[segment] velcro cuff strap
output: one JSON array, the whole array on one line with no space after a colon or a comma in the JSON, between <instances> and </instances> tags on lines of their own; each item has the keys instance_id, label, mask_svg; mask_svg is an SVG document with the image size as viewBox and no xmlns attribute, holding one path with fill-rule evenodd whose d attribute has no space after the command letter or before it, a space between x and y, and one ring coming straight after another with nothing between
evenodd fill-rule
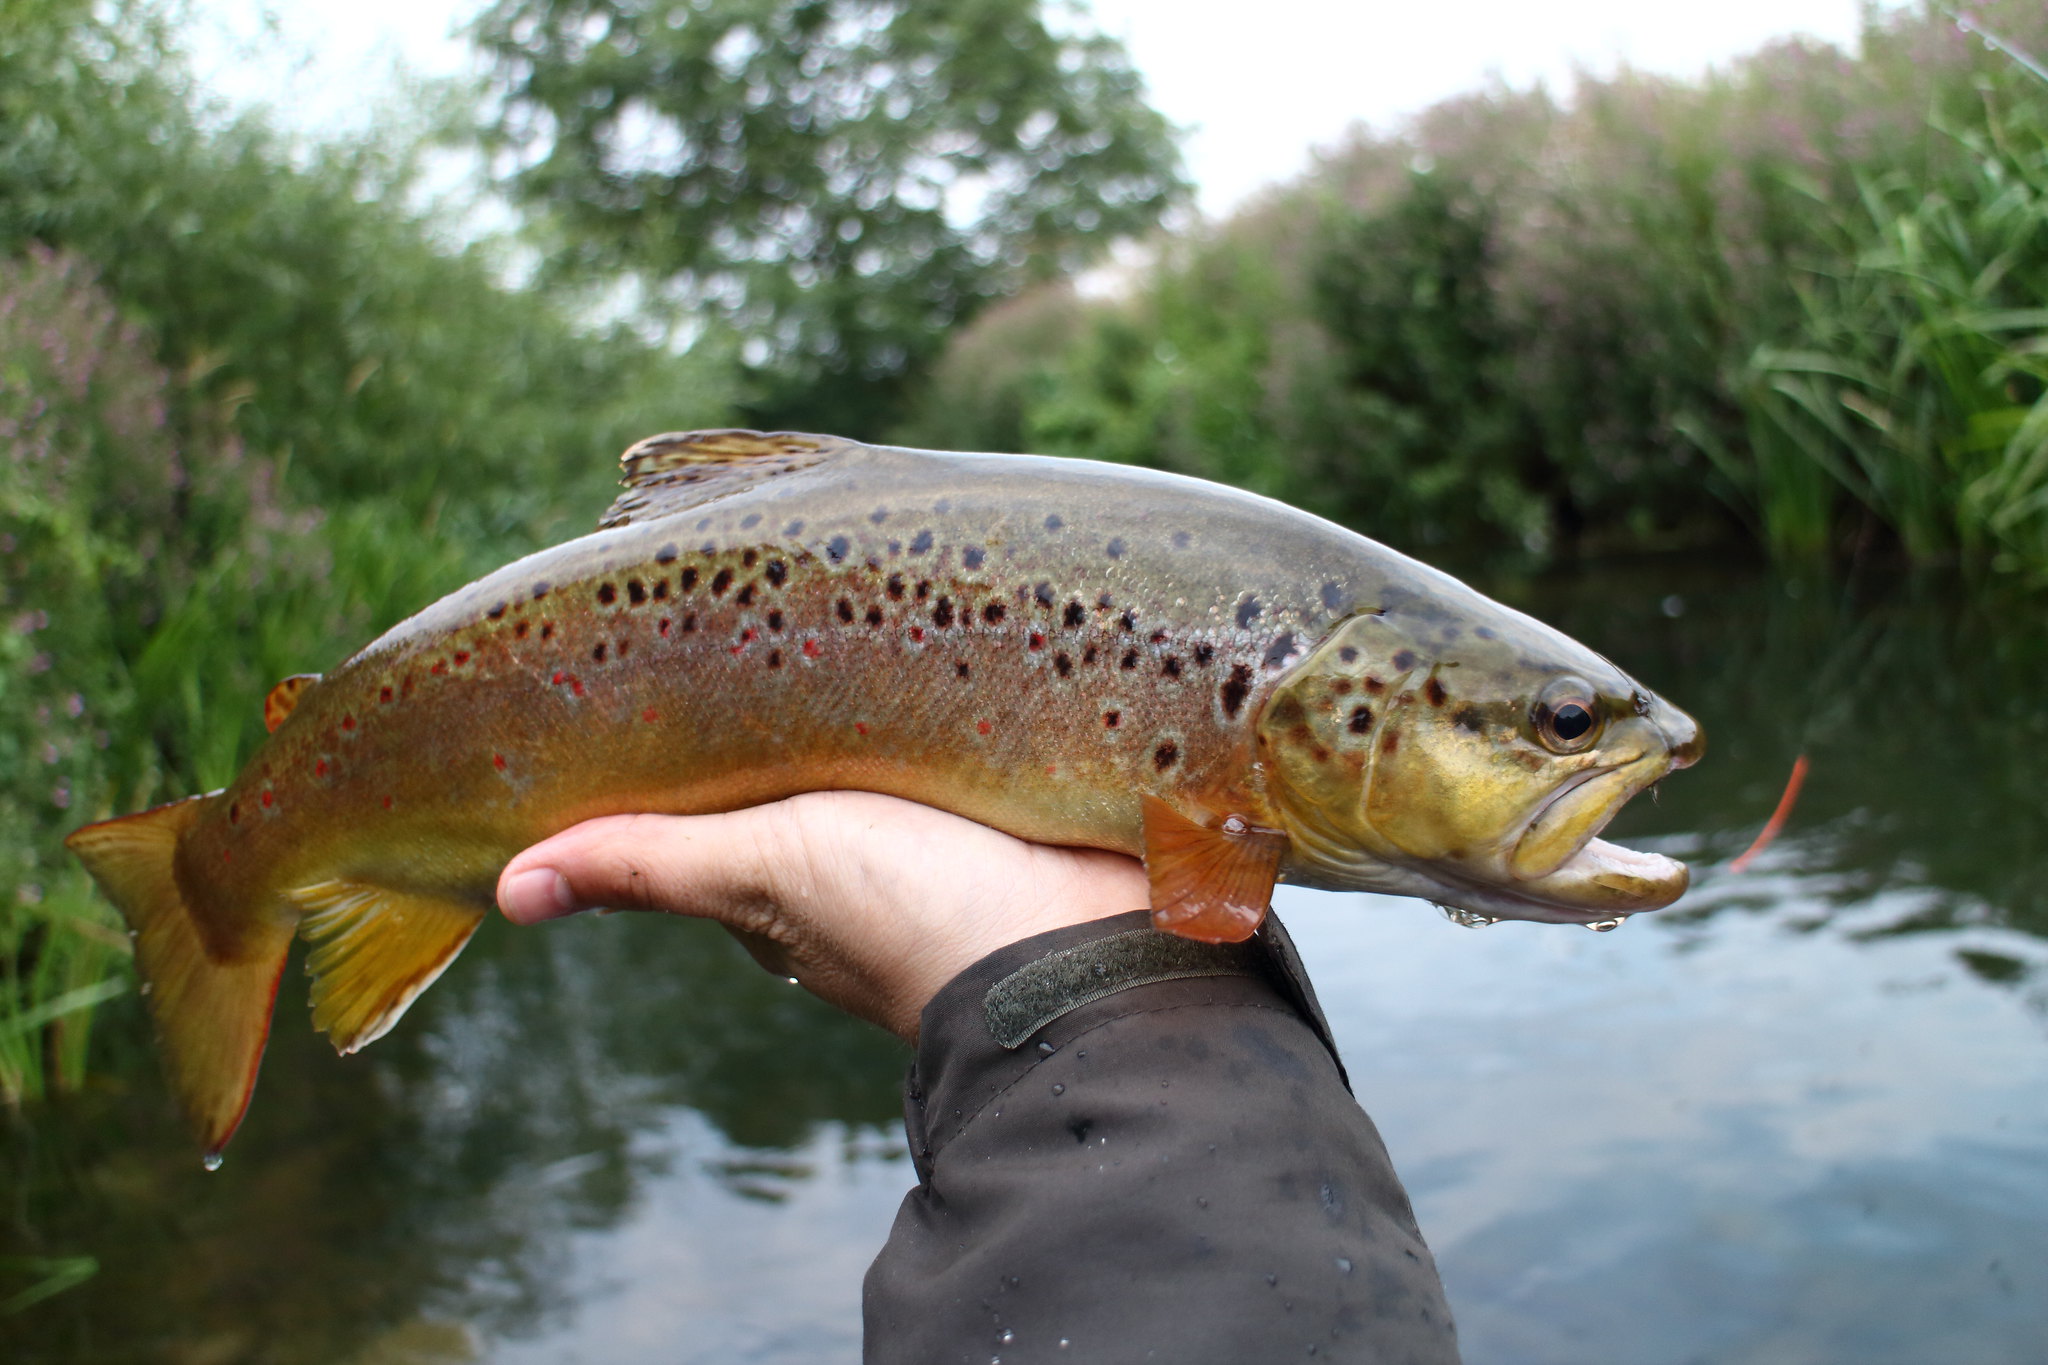
<instances>
[{"instance_id":1,"label":"velcro cuff strap","mask_svg":"<svg viewBox=\"0 0 2048 1365\"><path fill-rule=\"evenodd\" d=\"M1125 989L1159 982L1206 977L1261 975L1252 944L1205 944L1142 927L1051 953L1016 970L989 989L983 1000L989 1034L1005 1049L1016 1049L1041 1029L1071 1011Z\"/></svg>"}]
</instances>

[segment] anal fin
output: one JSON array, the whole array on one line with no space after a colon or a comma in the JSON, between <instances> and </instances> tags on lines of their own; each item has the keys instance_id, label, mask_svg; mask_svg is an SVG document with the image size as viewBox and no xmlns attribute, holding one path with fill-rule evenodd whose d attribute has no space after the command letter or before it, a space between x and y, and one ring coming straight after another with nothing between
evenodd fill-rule
<instances>
[{"instance_id":1,"label":"anal fin","mask_svg":"<svg viewBox=\"0 0 2048 1365\"><path fill-rule=\"evenodd\" d=\"M299 931L313 947L306 960L315 1028L327 1033L338 1051L346 1055L379 1038L395 1024L416 997L439 976L469 939L486 914L479 906L347 880L332 880L294 889L288 897L305 912Z\"/></svg>"},{"instance_id":2,"label":"anal fin","mask_svg":"<svg viewBox=\"0 0 2048 1365\"><path fill-rule=\"evenodd\" d=\"M1146 868L1150 883L1153 928L1211 944L1249 939L1264 919L1288 840L1284 834L1254 827L1234 816L1212 829L1186 818L1156 796L1143 799Z\"/></svg>"}]
</instances>

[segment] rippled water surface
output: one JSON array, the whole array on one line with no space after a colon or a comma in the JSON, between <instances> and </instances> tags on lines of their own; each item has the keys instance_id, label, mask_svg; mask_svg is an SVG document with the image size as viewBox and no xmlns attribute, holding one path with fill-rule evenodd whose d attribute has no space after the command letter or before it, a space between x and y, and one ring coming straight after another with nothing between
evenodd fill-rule
<instances>
[{"instance_id":1,"label":"rippled water surface","mask_svg":"<svg viewBox=\"0 0 2048 1365\"><path fill-rule=\"evenodd\" d=\"M1417 902L1284 891L1278 905L1301 943L1365 1102L1386 1135L1444 1271L1471 1365L1583 1362L2039 1362L2048 1334L2048 806L2039 774L2048 744L2048 654L2037 607L1971 608L1927 585L1848 592L1694 570L1625 565L1560 583L1495 587L1598 647L1703 719L1709 757L1623 816L1615 836L1693 860L1697 888L1681 906L1602 936L1550 925L1457 929ZM92 1279L0 1321L0 1355L21 1362L850 1362L858 1359L858 1282L912 1176L895 1120L901 1048L761 973L706 926L616 915L520 932L495 922L390 1039L338 1062L286 1001L252 1116L221 1173L201 1173L157 1083L131 999L95 1089L15 1123L0 1154L0 1301L22 1283L24 1258L96 1257ZM1802 749L1813 772L1787 835L1743 875L1725 866L1755 833Z\"/></svg>"}]
</instances>

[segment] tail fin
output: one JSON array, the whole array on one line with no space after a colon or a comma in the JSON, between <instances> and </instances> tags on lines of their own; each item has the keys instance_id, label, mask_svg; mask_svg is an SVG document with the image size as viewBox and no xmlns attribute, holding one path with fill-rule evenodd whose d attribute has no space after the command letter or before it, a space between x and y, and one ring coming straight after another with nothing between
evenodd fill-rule
<instances>
[{"instance_id":1,"label":"tail fin","mask_svg":"<svg viewBox=\"0 0 2048 1365\"><path fill-rule=\"evenodd\" d=\"M81 828L65 841L125 917L135 936L138 962L172 1087L194 1125L210 1163L234 1133L246 1110L269 1029L273 1003L292 934L290 926L263 919L235 960L215 960L203 942L175 875L173 858L180 838L216 796L200 796Z\"/></svg>"}]
</instances>

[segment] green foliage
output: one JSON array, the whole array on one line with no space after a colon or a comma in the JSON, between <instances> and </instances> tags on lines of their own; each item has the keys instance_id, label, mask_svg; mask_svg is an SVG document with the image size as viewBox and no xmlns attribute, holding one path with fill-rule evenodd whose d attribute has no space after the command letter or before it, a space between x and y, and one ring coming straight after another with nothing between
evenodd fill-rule
<instances>
[{"instance_id":1,"label":"green foliage","mask_svg":"<svg viewBox=\"0 0 2048 1365\"><path fill-rule=\"evenodd\" d=\"M992 312L958 337L910 431L943 430L961 445L1020 444L1183 469L1271 491L1408 546L1534 555L1747 540L1781 559L1814 559L1893 546L1905 557L2048 573L2048 409L2042 406L2048 291L2048 82L1934 13L1874 15L1857 57L1799 42L1777 44L1698 83L1625 74L1582 82L1571 102L1500 90L1439 104L1394 138L1362 137L1302 181L1222 225L1170 245L1128 297L1068 307L1054 350L1007 339L1026 311ZM1984 23L2020 47L2048 49L2048 20L2036 5L1978 5Z\"/></svg>"},{"instance_id":2,"label":"green foliage","mask_svg":"<svg viewBox=\"0 0 2048 1365\"><path fill-rule=\"evenodd\" d=\"M608 496L617 451L649 431L726 421L727 369L712 349L684 360L622 332L592 334L551 294L500 285L487 246L448 250L436 225L405 209L414 158L404 146L292 147L255 121L212 126L200 118L146 12L46 1L13 6L0 30L0 1102L76 1085L85 1071L92 1005L121 986L128 941L59 842L78 823L224 783L262 732L260 699L278 676L330 667L386 626L491 566L589 527Z\"/></svg>"},{"instance_id":3,"label":"green foliage","mask_svg":"<svg viewBox=\"0 0 2048 1365\"><path fill-rule=\"evenodd\" d=\"M497 60L491 142L510 159L512 193L542 216L557 264L571 273L641 272L657 298L728 326L748 344L757 419L876 437L953 325L1021 285L1083 264L1106 242L1150 228L1184 190L1169 127L1143 100L1140 82L1117 42L1049 30L1038 0L700 0L688 7L649 0L498 0L477 22L476 39Z\"/></svg>"}]
</instances>

